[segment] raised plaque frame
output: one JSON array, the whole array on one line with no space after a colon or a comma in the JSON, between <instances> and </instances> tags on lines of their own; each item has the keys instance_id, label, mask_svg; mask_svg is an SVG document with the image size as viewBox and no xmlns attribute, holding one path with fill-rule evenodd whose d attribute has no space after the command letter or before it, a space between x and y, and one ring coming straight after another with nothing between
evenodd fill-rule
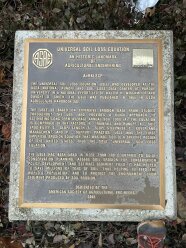
<instances>
[{"instance_id":1,"label":"raised plaque frame","mask_svg":"<svg viewBox=\"0 0 186 248\"><path fill-rule=\"evenodd\" d=\"M166 176L169 172L169 179L172 178L172 182L175 182L174 155L167 150L168 148L174 151L173 138L173 117L171 104L173 99L172 92L172 78L173 74L172 69L172 34L168 31L99 31L41 31L43 32L35 31L31 32L25 31L18 31L16 38L15 58L14 81L14 113L16 112L18 106L22 106L22 112L20 108L20 114L14 114L13 120L16 124L14 124L12 143L17 145L18 149L21 153L21 161L15 150L12 150L12 161L11 176L14 186L11 185L10 193L10 208L9 213L10 219L36 219L71 220L76 220L80 219L89 220L122 220L118 215L123 214L125 220L138 220L146 218L144 214L158 218L165 216L175 217L175 185L170 185L170 183L166 178L164 183L164 167ZM159 85L159 106L163 107L159 110L160 126L164 126L164 130L159 128L160 145L161 177L160 183L161 185L161 206L145 206L141 205L139 210L135 206L97 205L93 206L82 204L65 205L57 203L33 203L25 205L19 195L19 188L22 195L23 189L24 161L22 160L24 156L24 131L26 127L24 122L26 110L26 82L24 85L24 90L22 90L21 80L18 77L23 80L23 62L24 64L24 82L27 80L27 64L23 61L27 61L27 53L23 52L24 42L27 47L29 42L46 40L54 42L54 37L56 43L62 39L67 41L75 42L79 41L94 42L102 40L102 42L122 42L125 40L132 42L141 42L158 43L158 67L159 69L158 78L159 83L163 80L163 84ZM22 136L18 141L16 137L21 135L15 129L15 125L22 127ZM16 103L15 100L22 95L23 103L23 107L21 102ZM165 130L168 118L171 129ZM98 217L96 213L100 211L105 213ZM163 131L166 134L163 141ZM166 115L167 108L169 111L169 115ZM24 59L17 58L24 55ZM20 160L21 162L21 171L19 168ZM61 218L57 213L62 213ZM21 125L21 114L22 116L22 126ZM13 193L17 197L13 198ZM165 159L165 168L163 165ZM21 60L20 64L16 63ZM164 187L165 189L165 198L164 195ZM20 180L20 188L19 185L19 178ZM66 214L68 212L68 219ZM168 42L169 46L165 43ZM54 215L50 213L56 213Z\"/></svg>"}]
</instances>

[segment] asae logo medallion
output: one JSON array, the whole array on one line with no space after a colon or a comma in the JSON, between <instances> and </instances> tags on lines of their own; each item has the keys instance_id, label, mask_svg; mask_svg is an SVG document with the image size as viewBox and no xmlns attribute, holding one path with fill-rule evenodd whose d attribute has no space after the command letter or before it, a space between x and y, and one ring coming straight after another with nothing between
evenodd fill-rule
<instances>
[{"instance_id":1,"label":"asae logo medallion","mask_svg":"<svg viewBox=\"0 0 186 248\"><path fill-rule=\"evenodd\" d=\"M33 55L32 59L32 63L38 68L43 69L47 68L51 65L53 61L53 57L51 52L47 49L38 49Z\"/></svg>"}]
</instances>

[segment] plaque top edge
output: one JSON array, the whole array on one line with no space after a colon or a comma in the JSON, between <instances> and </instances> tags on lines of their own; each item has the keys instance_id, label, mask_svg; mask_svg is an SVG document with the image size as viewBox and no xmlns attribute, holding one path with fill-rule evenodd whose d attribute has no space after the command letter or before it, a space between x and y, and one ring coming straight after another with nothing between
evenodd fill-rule
<instances>
[{"instance_id":1,"label":"plaque top edge","mask_svg":"<svg viewBox=\"0 0 186 248\"><path fill-rule=\"evenodd\" d=\"M141 39L124 39L126 38L118 39L113 39L101 38L97 39L89 38L80 38L76 39L62 38L25 38L24 41L26 43L37 43L41 42L56 43L60 42L69 43L69 42L76 43L85 43L83 42L89 43L93 43L91 42L98 43L143 43L160 44L162 40L162 39L157 38L153 39L154 38L146 39L147 38Z\"/></svg>"}]
</instances>

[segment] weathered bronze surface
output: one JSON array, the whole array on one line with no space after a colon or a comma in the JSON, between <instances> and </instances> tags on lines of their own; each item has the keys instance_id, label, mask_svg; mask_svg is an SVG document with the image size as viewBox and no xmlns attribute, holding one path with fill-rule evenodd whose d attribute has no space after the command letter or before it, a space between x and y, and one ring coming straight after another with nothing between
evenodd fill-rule
<instances>
[{"instance_id":1,"label":"weathered bronze surface","mask_svg":"<svg viewBox=\"0 0 186 248\"><path fill-rule=\"evenodd\" d=\"M164 198L163 123L162 60L160 40L56 40L28 39L25 43L25 63L23 93L23 110L21 138L20 193L20 207L32 207L117 208L164 209Z\"/></svg>"}]
</instances>

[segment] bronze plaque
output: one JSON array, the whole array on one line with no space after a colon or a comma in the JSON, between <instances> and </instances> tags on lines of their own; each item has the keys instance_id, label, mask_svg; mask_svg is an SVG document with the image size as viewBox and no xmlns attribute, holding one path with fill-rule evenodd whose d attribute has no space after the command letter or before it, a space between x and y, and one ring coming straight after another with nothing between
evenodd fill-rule
<instances>
[{"instance_id":1,"label":"bronze plaque","mask_svg":"<svg viewBox=\"0 0 186 248\"><path fill-rule=\"evenodd\" d=\"M24 49L24 65L23 104L21 139L20 192L20 207L29 208L33 207L50 208L97 208L164 209L164 168L163 123L162 58L161 41L157 39L153 40L122 40L87 40L43 39L26 39Z\"/></svg>"}]
</instances>

